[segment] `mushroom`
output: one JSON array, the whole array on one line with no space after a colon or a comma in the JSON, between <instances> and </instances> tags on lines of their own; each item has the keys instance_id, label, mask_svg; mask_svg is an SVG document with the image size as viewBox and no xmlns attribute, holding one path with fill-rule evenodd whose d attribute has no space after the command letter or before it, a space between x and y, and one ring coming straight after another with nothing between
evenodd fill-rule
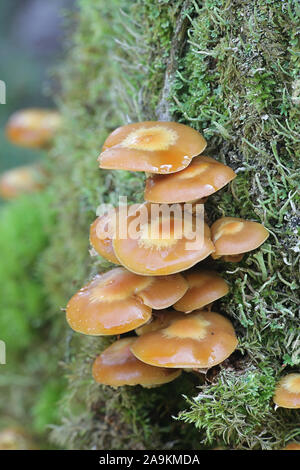
<instances>
[{"instance_id":1,"label":"mushroom","mask_svg":"<svg viewBox=\"0 0 300 470\"><path fill-rule=\"evenodd\" d=\"M189 166L182 170L176 173L168 175L151 175L147 180L144 195L146 201L157 203L178 203L196 200L204 198L212 194L223 187L237 176L231 168L207 156L200 156L193 159Z\"/></svg>"},{"instance_id":2,"label":"mushroom","mask_svg":"<svg viewBox=\"0 0 300 470\"><path fill-rule=\"evenodd\" d=\"M290 443L284 448L281 450L288 450L299 451L300 449L300 443L295 442L291 442L293 443Z\"/></svg>"},{"instance_id":3,"label":"mushroom","mask_svg":"<svg viewBox=\"0 0 300 470\"><path fill-rule=\"evenodd\" d=\"M218 313L199 310L189 315L181 315L175 314L174 318L170 321L169 325L164 328L141 335L132 346L131 350L137 358L146 363L154 366L176 368L210 368L224 361L236 348L238 342L232 325L230 321Z\"/></svg>"},{"instance_id":4,"label":"mushroom","mask_svg":"<svg viewBox=\"0 0 300 470\"><path fill-rule=\"evenodd\" d=\"M33 108L31 109L26 109L15 112L10 118L6 126L5 132L7 137L12 143L23 147L36 148L41 148L47 146L53 137L55 133L61 125L61 116L57 111L48 109L37 109Z\"/></svg>"},{"instance_id":5,"label":"mushroom","mask_svg":"<svg viewBox=\"0 0 300 470\"><path fill-rule=\"evenodd\" d=\"M123 338L115 342L99 355L94 362L92 370L95 381L101 384L117 387L127 385L133 386L138 385L149 388L161 385L173 381L181 374L181 370L176 369L172 370L165 368L151 366L137 359L132 353L130 349L137 339L131 336L130 338Z\"/></svg>"},{"instance_id":6,"label":"mushroom","mask_svg":"<svg viewBox=\"0 0 300 470\"><path fill-rule=\"evenodd\" d=\"M4 199L13 199L23 194L30 193L40 190L45 186L45 172L37 165L29 165L27 166L20 166L4 172L0 177L0 196Z\"/></svg>"},{"instance_id":7,"label":"mushroom","mask_svg":"<svg viewBox=\"0 0 300 470\"><path fill-rule=\"evenodd\" d=\"M120 264L114 253L112 242L112 234L109 233L109 225L111 221L111 216L112 212L108 212L97 218L91 225L90 228L90 242L95 251L110 262L116 264Z\"/></svg>"},{"instance_id":8,"label":"mushroom","mask_svg":"<svg viewBox=\"0 0 300 470\"><path fill-rule=\"evenodd\" d=\"M173 310L168 310L164 309L157 312L153 311L151 319L146 323L140 327L135 330L136 334L139 336L143 335L149 332L160 330L166 327L176 318L180 318L182 314Z\"/></svg>"},{"instance_id":9,"label":"mushroom","mask_svg":"<svg viewBox=\"0 0 300 470\"><path fill-rule=\"evenodd\" d=\"M214 271L202 270L185 273L184 276L188 283L189 288L183 297L173 305L173 308L181 312L189 313L197 309L201 309L205 306L211 303L227 294L229 290L228 285L224 279Z\"/></svg>"},{"instance_id":10,"label":"mushroom","mask_svg":"<svg viewBox=\"0 0 300 470\"><path fill-rule=\"evenodd\" d=\"M221 257L228 261L240 261L240 255L255 249L261 245L268 237L269 233L265 227L259 223L246 220L240 218L228 217L222 217L215 222L211 227L211 233L213 242L215 247L215 251L212 255L212 258L217 259Z\"/></svg>"},{"instance_id":11,"label":"mushroom","mask_svg":"<svg viewBox=\"0 0 300 470\"><path fill-rule=\"evenodd\" d=\"M162 212L153 215L150 203L145 203L136 207L135 213L126 215L126 225L123 219L117 220L116 231L113 240L113 250L121 265L133 272L142 275L168 275L188 269L208 256L214 251L214 246L211 240L209 227L203 222L203 231L197 231L196 216L184 220L182 207L180 213ZM146 209L145 217L141 219L140 214ZM136 226L136 233L130 230ZM123 226L127 228L124 235Z\"/></svg>"},{"instance_id":12,"label":"mushroom","mask_svg":"<svg viewBox=\"0 0 300 470\"><path fill-rule=\"evenodd\" d=\"M290 373L281 379L277 385L275 391L273 398L274 403L279 407L294 409L300 408L300 373Z\"/></svg>"},{"instance_id":13,"label":"mushroom","mask_svg":"<svg viewBox=\"0 0 300 470\"><path fill-rule=\"evenodd\" d=\"M122 267L118 267L97 276L89 283L77 292L69 301L66 310L67 320L72 329L78 332L89 335L111 335L124 333L132 330L147 322L151 317L152 308L163 309L171 305L179 299L187 291L187 284L183 277L179 274L172 276L155 278L148 276L139 276L128 271Z\"/></svg>"},{"instance_id":14,"label":"mushroom","mask_svg":"<svg viewBox=\"0 0 300 470\"><path fill-rule=\"evenodd\" d=\"M189 165L193 157L202 153L206 146L206 141L199 132L185 125L174 122L162 122L148 121L138 123L130 124L120 127L110 134L104 143L103 149L98 159L100 163L100 168L106 169L140 171L164 174L173 173L184 169Z\"/></svg>"}]
</instances>

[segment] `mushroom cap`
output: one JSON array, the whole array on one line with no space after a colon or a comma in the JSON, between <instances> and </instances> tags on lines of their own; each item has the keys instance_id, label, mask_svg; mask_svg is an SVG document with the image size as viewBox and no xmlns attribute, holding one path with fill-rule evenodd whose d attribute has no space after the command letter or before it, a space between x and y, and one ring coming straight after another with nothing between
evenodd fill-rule
<instances>
[{"instance_id":1,"label":"mushroom cap","mask_svg":"<svg viewBox=\"0 0 300 470\"><path fill-rule=\"evenodd\" d=\"M138 123L130 124L120 127L110 134L104 143L102 152L98 158L101 168L105 169L139 171L164 174L177 172L187 167L191 161L193 157L201 153L206 148L206 142L200 133L188 126L174 122L147 121Z\"/></svg>"},{"instance_id":2,"label":"mushroom cap","mask_svg":"<svg viewBox=\"0 0 300 470\"><path fill-rule=\"evenodd\" d=\"M18 111L13 114L8 121L5 132L7 137L12 143L23 147L34 148L40 148L46 146L53 137L54 134L61 125L61 116L57 111L49 109L39 109L31 108Z\"/></svg>"},{"instance_id":3,"label":"mushroom cap","mask_svg":"<svg viewBox=\"0 0 300 470\"><path fill-rule=\"evenodd\" d=\"M189 315L176 315L167 327L159 330L150 332L139 337L130 349L136 357L146 363L155 366L175 368L173 367L188 368L210 368L224 361L236 348L238 342L231 322L218 313L212 312L197 311Z\"/></svg>"},{"instance_id":4,"label":"mushroom cap","mask_svg":"<svg viewBox=\"0 0 300 470\"><path fill-rule=\"evenodd\" d=\"M120 264L114 253L112 242L112 237L107 233L108 225L110 221L110 214L109 212L99 217L91 224L90 229L90 242L95 251L110 262L116 264Z\"/></svg>"},{"instance_id":5,"label":"mushroom cap","mask_svg":"<svg viewBox=\"0 0 300 470\"><path fill-rule=\"evenodd\" d=\"M269 233L265 227L258 223L239 218L229 217L222 217L215 222L211 227L211 232L212 238L215 248L214 257L229 255L235 255L247 252L255 249L261 245L268 237Z\"/></svg>"},{"instance_id":6,"label":"mushroom cap","mask_svg":"<svg viewBox=\"0 0 300 470\"><path fill-rule=\"evenodd\" d=\"M178 311L188 313L194 310L202 308L227 294L229 290L228 284L219 274L214 271L202 270L185 273L185 278L188 282L189 288L183 297L172 306Z\"/></svg>"},{"instance_id":7,"label":"mushroom cap","mask_svg":"<svg viewBox=\"0 0 300 470\"><path fill-rule=\"evenodd\" d=\"M166 275L180 272L191 267L211 254L215 249L210 237L210 230L206 223L203 223L203 232L201 237L196 232L196 218L192 216L189 225L188 220L183 223L183 218L175 214L158 216L151 217L150 210L147 211L147 219L139 224L139 218L136 214L127 216L127 225L124 237L120 226L121 222L117 220L117 229L113 241L113 248L116 256L121 264L131 271L141 275ZM137 231L133 236L130 232L130 227L138 227ZM147 206L149 210L149 203L139 205L139 207Z\"/></svg>"},{"instance_id":8,"label":"mushroom cap","mask_svg":"<svg viewBox=\"0 0 300 470\"><path fill-rule=\"evenodd\" d=\"M181 374L181 370L172 370L164 368L151 366L137 359L132 353L130 349L136 341L136 338L124 338L115 342L99 355L94 362L92 371L95 381L102 384L117 387L127 385L133 386L136 385L141 385L145 387L151 387L164 384L170 382L175 379Z\"/></svg>"},{"instance_id":9,"label":"mushroom cap","mask_svg":"<svg viewBox=\"0 0 300 470\"><path fill-rule=\"evenodd\" d=\"M0 177L0 196L4 199L12 199L17 197L23 194L30 193L40 190L45 186L45 174L42 170L38 165L29 165L27 166L20 166L4 172Z\"/></svg>"},{"instance_id":10,"label":"mushroom cap","mask_svg":"<svg viewBox=\"0 0 300 470\"><path fill-rule=\"evenodd\" d=\"M177 203L190 201L207 197L223 187L237 176L231 168L217 161L210 157L204 156L200 156L194 158L188 167L176 173L169 175L151 175L147 180L144 195L145 200L156 203Z\"/></svg>"},{"instance_id":11,"label":"mushroom cap","mask_svg":"<svg viewBox=\"0 0 300 470\"><path fill-rule=\"evenodd\" d=\"M292 450L296 451L297 449L299 452L300 448L300 443L295 442L291 442L293 443L290 443L284 448L281 450Z\"/></svg>"},{"instance_id":12,"label":"mushroom cap","mask_svg":"<svg viewBox=\"0 0 300 470\"><path fill-rule=\"evenodd\" d=\"M168 310L164 309L157 312L152 312L152 316L150 320L145 324L135 330L136 334L139 336L143 335L149 332L160 330L167 327L173 320L182 316L181 312L176 312L173 310Z\"/></svg>"},{"instance_id":13,"label":"mushroom cap","mask_svg":"<svg viewBox=\"0 0 300 470\"><path fill-rule=\"evenodd\" d=\"M152 308L161 309L174 303L186 292L187 286L186 282L181 275L155 278L148 276L140 276L132 273L120 267L98 275L88 284L78 291L70 300L67 306L67 320L72 329L83 334L94 335L111 335L124 333L132 330L147 322L151 317Z\"/></svg>"},{"instance_id":14,"label":"mushroom cap","mask_svg":"<svg viewBox=\"0 0 300 470\"><path fill-rule=\"evenodd\" d=\"M274 395L273 400L276 405L280 407L294 409L300 408L300 373L291 373L282 378L277 385L275 391Z\"/></svg>"}]
</instances>

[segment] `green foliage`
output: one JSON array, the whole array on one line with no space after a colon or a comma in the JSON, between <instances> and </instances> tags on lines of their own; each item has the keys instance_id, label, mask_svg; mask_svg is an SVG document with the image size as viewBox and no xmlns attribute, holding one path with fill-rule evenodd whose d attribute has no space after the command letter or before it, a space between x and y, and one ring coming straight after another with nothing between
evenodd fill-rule
<instances>
[{"instance_id":1,"label":"green foliage","mask_svg":"<svg viewBox=\"0 0 300 470\"><path fill-rule=\"evenodd\" d=\"M46 306L43 294L42 282L37 273L37 258L47 244L48 230L53 224L53 211L49 207L50 199L46 192L24 197L9 203L1 208L0 229L0 247L1 255L0 276L2 291L0 306L1 311L0 322L1 339L7 343L9 356L13 351L20 352L31 344L36 330L44 321Z\"/></svg>"}]
</instances>

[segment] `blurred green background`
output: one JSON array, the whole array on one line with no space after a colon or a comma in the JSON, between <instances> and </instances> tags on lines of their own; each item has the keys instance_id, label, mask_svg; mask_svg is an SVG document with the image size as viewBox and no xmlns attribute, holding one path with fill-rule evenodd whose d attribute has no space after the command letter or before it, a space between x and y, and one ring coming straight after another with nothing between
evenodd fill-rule
<instances>
[{"instance_id":1,"label":"blurred green background","mask_svg":"<svg viewBox=\"0 0 300 470\"><path fill-rule=\"evenodd\" d=\"M6 140L4 133L5 124L12 112L21 108L32 107L54 107L52 96L57 86L51 69L60 61L62 53L64 15L74 4L73 0L6 0L0 2L0 79L6 83L6 105L0 105L0 171L36 160L42 156L41 152L34 150L15 147Z\"/></svg>"}]
</instances>

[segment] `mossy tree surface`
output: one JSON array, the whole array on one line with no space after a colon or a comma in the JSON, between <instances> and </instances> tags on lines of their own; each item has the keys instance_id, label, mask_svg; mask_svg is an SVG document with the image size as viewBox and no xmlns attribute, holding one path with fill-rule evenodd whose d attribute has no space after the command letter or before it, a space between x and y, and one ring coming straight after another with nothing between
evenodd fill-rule
<instances>
[{"instance_id":1,"label":"mossy tree surface","mask_svg":"<svg viewBox=\"0 0 300 470\"><path fill-rule=\"evenodd\" d=\"M206 205L209 223L224 215L238 216L261 222L270 230L270 237L261 248L248 255L238 264L213 263L231 284L231 292L215 306L218 310L232 319L239 337L239 352L205 377L186 374L172 384L150 391L139 387L114 390L94 384L91 375L91 364L96 354L102 351L111 339L90 338L70 332L66 326L67 344L64 366L70 382L69 394L62 407L64 415L62 425L53 429L54 441L71 448L200 448L221 445L239 449L278 449L291 439L300 440L299 414L297 410L275 410L272 399L275 384L283 373L299 368L299 317L297 313L297 263L300 257L297 242L297 146L299 142L299 58L296 1L256 0L252 2L220 0L189 1L121 0L80 0L76 29L67 62L62 70L63 92L61 107L66 123L51 156L57 175L54 182L58 223L51 245L44 257L46 284L54 308L64 307L69 297L97 272L110 267L102 258L89 256L88 231L98 205L103 202L117 203L118 195L127 195L130 201L142 201L143 174L98 170L96 159L104 139L111 130L128 122L151 119L170 119L187 124L202 132L209 142L208 154L232 167L239 175L230 186L211 197Z\"/></svg>"}]
</instances>

